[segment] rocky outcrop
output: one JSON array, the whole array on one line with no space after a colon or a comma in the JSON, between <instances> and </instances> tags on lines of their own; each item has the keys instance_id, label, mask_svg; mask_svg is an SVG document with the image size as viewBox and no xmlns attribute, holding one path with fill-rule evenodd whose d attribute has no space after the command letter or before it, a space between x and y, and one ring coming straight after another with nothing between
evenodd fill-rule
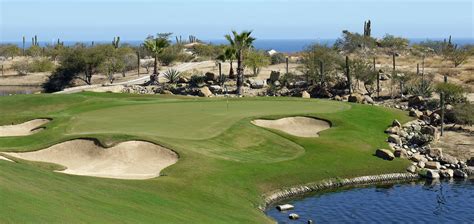
<instances>
[{"instance_id":1,"label":"rocky outcrop","mask_svg":"<svg viewBox=\"0 0 474 224\"><path fill-rule=\"evenodd\" d=\"M302 94L302 98L309 98L307 99L311 98L310 94L306 91L303 91Z\"/></svg>"},{"instance_id":2,"label":"rocky outcrop","mask_svg":"<svg viewBox=\"0 0 474 224\"><path fill-rule=\"evenodd\" d=\"M386 149L377 149L375 153L376 156L385 160L392 160L396 157L394 155L390 150Z\"/></svg>"}]
</instances>

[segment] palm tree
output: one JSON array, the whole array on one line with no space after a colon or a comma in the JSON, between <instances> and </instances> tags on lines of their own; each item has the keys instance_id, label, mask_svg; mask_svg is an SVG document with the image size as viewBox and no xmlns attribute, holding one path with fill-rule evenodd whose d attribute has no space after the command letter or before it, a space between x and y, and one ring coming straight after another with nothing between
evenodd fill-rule
<instances>
[{"instance_id":1,"label":"palm tree","mask_svg":"<svg viewBox=\"0 0 474 224\"><path fill-rule=\"evenodd\" d=\"M244 76L243 60L244 62L244 55L246 51L253 47L253 41L255 41L255 38L251 37L251 35L252 31L244 31L240 33L240 34L235 31L231 31L233 36L229 35L225 35L225 38L229 41L231 48L235 49L237 61L237 92L240 96L242 92L241 86L242 88Z\"/></svg>"},{"instance_id":2,"label":"palm tree","mask_svg":"<svg viewBox=\"0 0 474 224\"><path fill-rule=\"evenodd\" d=\"M219 55L217 59L223 62L225 62L228 60L230 64L229 77L230 78L232 79L235 78L233 67L233 62L236 58L236 53L235 49L231 47L227 47L224 51L223 54Z\"/></svg>"},{"instance_id":3,"label":"palm tree","mask_svg":"<svg viewBox=\"0 0 474 224\"><path fill-rule=\"evenodd\" d=\"M152 35L145 40L144 45L147 50L153 54L154 60L154 70L153 75L157 75L158 74L157 70L158 56L162 53L164 49L170 45L169 38L168 40L170 34L158 34L156 38L155 39Z\"/></svg>"}]
</instances>

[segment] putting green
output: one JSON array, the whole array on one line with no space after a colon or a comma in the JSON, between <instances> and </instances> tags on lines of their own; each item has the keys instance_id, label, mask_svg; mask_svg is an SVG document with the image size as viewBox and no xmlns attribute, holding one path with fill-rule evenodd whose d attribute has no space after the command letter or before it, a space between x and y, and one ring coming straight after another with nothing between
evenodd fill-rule
<instances>
[{"instance_id":1,"label":"putting green","mask_svg":"<svg viewBox=\"0 0 474 224\"><path fill-rule=\"evenodd\" d=\"M263 99L261 100L232 100L229 102L222 100L178 102L166 103L123 106L108 108L82 113L75 116L71 119L70 128L66 131L70 134L127 133L127 134L146 135L184 139L204 139L216 136L227 129L240 119L247 117L275 115L281 115L319 113L332 113L350 108L350 106L345 104L336 104L332 102L311 100L271 100L267 101Z\"/></svg>"},{"instance_id":2,"label":"putting green","mask_svg":"<svg viewBox=\"0 0 474 224\"><path fill-rule=\"evenodd\" d=\"M159 144L178 153L180 158L177 163L162 170L162 177L146 180L122 180L68 175L51 171L61 168L56 165L18 160L14 163L0 159L0 223L226 223L272 223L257 207L262 201L261 195L279 188L332 178L342 178L404 171L409 162L399 159L388 162L373 156L375 148L387 147L385 129L395 118L403 122L410 120L405 112L374 106L352 104L332 101L295 98L253 98L227 99L209 99L168 96L148 96L100 93L81 93L69 95L29 95L0 97L0 124L18 123L37 118L53 118L43 131L32 135L19 137L0 137L0 151L29 151L42 149L61 142L77 138L95 138L107 145L130 140L144 140ZM250 121L257 118L272 119L300 115L316 117L331 121L332 127L320 133L319 138L301 138L278 131L254 126Z\"/></svg>"}]
</instances>

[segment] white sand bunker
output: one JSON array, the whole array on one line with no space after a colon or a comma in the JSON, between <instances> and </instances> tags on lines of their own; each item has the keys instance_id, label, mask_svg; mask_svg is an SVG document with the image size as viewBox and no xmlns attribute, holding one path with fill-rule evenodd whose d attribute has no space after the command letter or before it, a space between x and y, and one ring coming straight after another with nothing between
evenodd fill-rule
<instances>
[{"instance_id":1,"label":"white sand bunker","mask_svg":"<svg viewBox=\"0 0 474 224\"><path fill-rule=\"evenodd\" d=\"M5 157L0 155L0 160L8 161L11 162L15 162Z\"/></svg>"},{"instance_id":2,"label":"white sand bunker","mask_svg":"<svg viewBox=\"0 0 474 224\"><path fill-rule=\"evenodd\" d=\"M36 119L34 120L28 121L20 124L12 125L8 125L0 126L0 137L23 136L25 136L30 135L42 130L43 129L39 128L41 126L49 122L51 120L47 119Z\"/></svg>"},{"instance_id":3,"label":"white sand bunker","mask_svg":"<svg viewBox=\"0 0 474 224\"><path fill-rule=\"evenodd\" d=\"M72 140L52 146L42 150L32 152L18 153L4 153L15 157L27 160L53 163L61 165L68 168L60 172L68 174L123 179L147 179L159 176L161 170L177 162L178 158L177 154L170 150L152 143L141 141L131 141L120 143L115 146L108 148L104 148L98 145L92 140Z\"/></svg>"},{"instance_id":4,"label":"white sand bunker","mask_svg":"<svg viewBox=\"0 0 474 224\"><path fill-rule=\"evenodd\" d=\"M330 124L329 122L313 118L305 117L289 117L276 120L264 120L260 119L251 121L254 124L261 127L279 130L294 136L303 137L318 137L319 135L318 133L322 131L330 128Z\"/></svg>"}]
</instances>

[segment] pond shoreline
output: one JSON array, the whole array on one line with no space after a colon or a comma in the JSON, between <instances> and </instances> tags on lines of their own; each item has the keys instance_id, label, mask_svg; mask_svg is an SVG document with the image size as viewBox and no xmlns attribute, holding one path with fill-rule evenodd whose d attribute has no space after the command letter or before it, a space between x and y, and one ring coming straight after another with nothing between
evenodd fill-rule
<instances>
[{"instance_id":1,"label":"pond shoreline","mask_svg":"<svg viewBox=\"0 0 474 224\"><path fill-rule=\"evenodd\" d=\"M267 210L270 206L282 201L294 198L318 191L343 187L347 186L351 186L373 184L395 181L405 181L422 179L421 175L409 173L392 173L390 174L386 174L366 176L362 176L353 178L349 178L339 179L335 178L318 182L300 185L289 188L278 190L273 192L269 194L264 195L264 203L257 207L262 211Z\"/></svg>"}]
</instances>

